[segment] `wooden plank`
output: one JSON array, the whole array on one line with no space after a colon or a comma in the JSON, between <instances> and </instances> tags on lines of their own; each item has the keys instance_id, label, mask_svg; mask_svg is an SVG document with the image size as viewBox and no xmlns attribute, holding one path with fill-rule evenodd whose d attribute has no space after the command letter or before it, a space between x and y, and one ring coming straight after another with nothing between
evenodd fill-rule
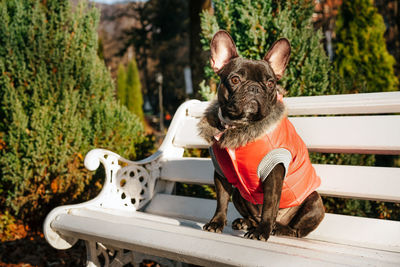
<instances>
[{"instance_id":1,"label":"wooden plank","mask_svg":"<svg viewBox=\"0 0 400 267\"><path fill-rule=\"evenodd\" d=\"M389 115L387 116L353 116L331 117L291 117L290 120L306 144L310 151L320 152L343 153L362 153L385 154L400 154L400 116ZM179 147L194 148L207 148L208 144L199 136L197 128L198 118L190 117L186 117L180 126L181 131L178 131L173 141L174 145Z\"/></svg>"},{"instance_id":2,"label":"wooden plank","mask_svg":"<svg viewBox=\"0 0 400 267\"><path fill-rule=\"evenodd\" d=\"M346 94L340 95L318 96L292 97L285 97L284 100L288 108L289 115L320 115L359 114L379 114L400 113L400 92L385 92L383 93ZM209 102L201 102L191 107L188 114L195 117L201 117L205 109L209 104Z\"/></svg>"},{"instance_id":3,"label":"wooden plank","mask_svg":"<svg viewBox=\"0 0 400 267\"><path fill-rule=\"evenodd\" d=\"M293 116L296 115L325 115L329 114L333 115L337 114L373 114L396 113L400 112L400 92L386 92L384 93L375 93L353 94L322 96L292 97L285 98L285 102L288 107L289 115Z\"/></svg>"},{"instance_id":4,"label":"wooden plank","mask_svg":"<svg viewBox=\"0 0 400 267\"><path fill-rule=\"evenodd\" d=\"M399 192L400 184L400 168L384 167L349 166L332 165L314 164L317 173L321 178L321 185L317 191L323 195L328 196L374 200L396 202L400 202L400 196Z\"/></svg>"},{"instance_id":5,"label":"wooden plank","mask_svg":"<svg viewBox=\"0 0 400 267\"><path fill-rule=\"evenodd\" d=\"M398 253L354 247L304 239L296 239L272 237L269 242L264 242L249 240L226 234L219 234L211 233L200 230L202 225L184 220L175 220L138 212L133 214L123 215L116 215L103 210L78 210L65 215L61 215L52 223L52 227L66 236L77 236L82 239L94 241L140 252L205 266L268 266L272 263L276 266L338 266L347 265L356 266L373 265L377 266L382 265L394 266L400 261L400 257Z\"/></svg>"},{"instance_id":6,"label":"wooden plank","mask_svg":"<svg viewBox=\"0 0 400 267\"><path fill-rule=\"evenodd\" d=\"M318 228L307 237L308 239L366 248L370 248L391 251L400 253L400 222L351 216L331 214L327 214ZM207 222L212 218L216 205L216 201L206 199L160 194L158 193L146 209L148 213L175 218L179 218L202 222ZM228 212L228 226L232 221L240 216L234 207L232 203L229 203Z\"/></svg>"},{"instance_id":7,"label":"wooden plank","mask_svg":"<svg viewBox=\"0 0 400 267\"><path fill-rule=\"evenodd\" d=\"M310 151L325 152L362 153L381 154L400 154L400 116L346 116L344 117L302 117L290 118L298 133L302 138Z\"/></svg>"},{"instance_id":8,"label":"wooden plank","mask_svg":"<svg viewBox=\"0 0 400 267\"><path fill-rule=\"evenodd\" d=\"M103 244L143 253L204 266L266 266L262 263L267 259L279 266L298 264L305 266L318 266L322 264L330 266L339 266L338 259L335 259L336 254L326 255L313 251L313 255L308 251L302 248L284 249L282 245L269 244L268 249L259 248L251 244L258 241L244 240L238 245L236 241L237 237L226 235L220 235L215 239L215 234L182 226L171 225L134 218L126 218L119 216L113 219L101 217L96 218L70 215L61 215L58 220L53 223L53 227L67 236L72 235L85 240L94 240ZM354 262L366 262L360 258Z\"/></svg>"},{"instance_id":9,"label":"wooden plank","mask_svg":"<svg viewBox=\"0 0 400 267\"><path fill-rule=\"evenodd\" d=\"M206 184L210 185L213 184L213 178L214 168L212 162L210 158L195 158L185 157L183 158L173 159L169 159L165 161L162 161L161 171L160 175L161 179L176 182L180 182L194 184Z\"/></svg>"},{"instance_id":10,"label":"wooden plank","mask_svg":"<svg viewBox=\"0 0 400 267\"><path fill-rule=\"evenodd\" d=\"M197 127L198 121L199 123L199 118L192 117L190 116L186 116L181 122L179 126L179 130L177 131L175 136L172 142L175 146L179 147L190 148L208 148L209 145L207 143L204 139L199 136L199 132Z\"/></svg>"},{"instance_id":11,"label":"wooden plank","mask_svg":"<svg viewBox=\"0 0 400 267\"><path fill-rule=\"evenodd\" d=\"M396 202L400 202L400 196L399 192L400 184L400 168L378 167L353 166L325 165L315 164L314 166L318 175L321 177L321 185L318 189L318 192L326 196L330 196L351 198L373 200ZM161 178L170 181L199 184L204 184L213 185L213 174L214 168L210 159L190 158L175 159L171 159L162 163Z\"/></svg>"}]
</instances>

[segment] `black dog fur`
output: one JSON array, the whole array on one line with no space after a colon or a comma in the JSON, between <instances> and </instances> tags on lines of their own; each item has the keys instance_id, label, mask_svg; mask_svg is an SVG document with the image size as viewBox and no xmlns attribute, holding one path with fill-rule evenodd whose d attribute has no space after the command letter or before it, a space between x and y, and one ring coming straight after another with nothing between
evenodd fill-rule
<instances>
[{"instance_id":1,"label":"black dog fur","mask_svg":"<svg viewBox=\"0 0 400 267\"><path fill-rule=\"evenodd\" d=\"M290 45L288 39L280 39L273 44L263 60L250 60L239 57L234 42L228 33L224 31L220 31L215 34L211 43L211 64L215 72L219 75L221 82L218 89L218 99L211 104L198 126L202 137L212 144L217 134L223 132L219 142L222 147L234 149L258 138L273 128L287 114L283 102L277 100L277 92L283 95L284 91L276 82L282 77L290 57ZM310 194L290 217L288 224L284 225L276 222L285 172L283 164L278 164L263 182L263 190L264 196L262 205L255 205L244 199L236 188L233 188L226 178L215 172L214 179L217 196L217 206L214 217L202 228L207 231L221 233L226 223L226 218L228 203L231 195L235 207L243 217L235 220L232 225L233 229L240 229L247 230L246 238L268 241L270 234L303 237L315 229L324 218L324 208L320 195L315 191Z\"/></svg>"}]
</instances>

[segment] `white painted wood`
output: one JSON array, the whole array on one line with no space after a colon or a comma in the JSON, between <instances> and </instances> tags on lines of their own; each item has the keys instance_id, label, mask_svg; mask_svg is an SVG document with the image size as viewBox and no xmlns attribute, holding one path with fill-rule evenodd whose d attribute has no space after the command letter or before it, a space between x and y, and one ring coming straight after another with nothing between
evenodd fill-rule
<instances>
[{"instance_id":1,"label":"white painted wood","mask_svg":"<svg viewBox=\"0 0 400 267\"><path fill-rule=\"evenodd\" d=\"M346 116L344 117L300 117L290 118L298 133L302 138L310 151L327 152L364 153L387 154L400 154L400 116Z\"/></svg>"},{"instance_id":2,"label":"white painted wood","mask_svg":"<svg viewBox=\"0 0 400 267\"><path fill-rule=\"evenodd\" d=\"M330 214L326 214L326 216L318 228L310 234L307 238L311 240L316 240L353 246L398 252L400 252L400 222L394 221L340 215ZM214 210L216 206L216 201L212 200L179 196L174 196L163 194L158 194L146 209L147 213L202 222L208 222L213 215ZM235 219L240 217L240 216L231 202L228 209L228 226Z\"/></svg>"},{"instance_id":3,"label":"white painted wood","mask_svg":"<svg viewBox=\"0 0 400 267\"><path fill-rule=\"evenodd\" d=\"M93 200L75 205L57 207L48 215L44 224L44 234L50 244L59 249L69 248L79 239L95 242L101 242L110 246L207 266L343 266L400 266L400 222L328 214L319 227L307 237L303 239L272 237L266 243L236 237L244 234L239 231L234 231L228 227L223 235L201 231L202 225L213 216L216 204L215 200L198 199L162 194L158 192L171 192L174 181L203 184L212 184L213 169L210 159L182 158L184 147L209 147L202 139L198 137L196 124L208 103L192 100L181 105L174 116L166 137L157 152L148 158L137 162L128 161L109 151L97 150L88 153L85 164L90 170L96 169L100 162L106 167L106 182L102 192ZM294 117L290 118L310 150L329 152L400 154L400 116L388 115L315 117ZM319 192L324 195L399 202L400 168L386 168L354 166L314 165L322 180ZM370 94L285 98L291 115L361 114L387 114L400 113L400 92ZM145 212L136 211L134 207L122 204L125 195L123 186L117 181L125 167L134 170L139 170L137 179L145 188L152 187L151 183L147 183L139 176L145 172L154 180L161 177L154 191L155 195L146 207ZM228 218L229 223L240 216L230 203ZM129 188L134 191L142 196L140 188Z\"/></svg>"},{"instance_id":4,"label":"white painted wood","mask_svg":"<svg viewBox=\"0 0 400 267\"><path fill-rule=\"evenodd\" d=\"M181 127L180 131L178 132L177 133L173 141L173 144L178 147L191 148L207 148L210 146L209 145L204 139L199 136L197 125L199 121L199 118L191 117L192 116L187 116L182 122L180 127Z\"/></svg>"},{"instance_id":5,"label":"white painted wood","mask_svg":"<svg viewBox=\"0 0 400 267\"><path fill-rule=\"evenodd\" d=\"M332 114L330 115L339 114L372 114L395 113L400 112L400 92L391 92L387 93L376 93L354 94L335 95L325 96L290 97L284 98L288 108L290 116L299 115L325 115Z\"/></svg>"},{"instance_id":6,"label":"white painted wood","mask_svg":"<svg viewBox=\"0 0 400 267\"><path fill-rule=\"evenodd\" d=\"M317 173L321 178L321 185L318 189L319 193L326 196L342 197L395 202L400 202L400 196L399 192L400 184L400 168L380 167L349 166L314 164ZM190 158L184 158L180 159L172 159L162 164L161 178L169 181L198 184L204 184L213 185L213 176L214 168L210 159Z\"/></svg>"},{"instance_id":7,"label":"white painted wood","mask_svg":"<svg viewBox=\"0 0 400 267\"><path fill-rule=\"evenodd\" d=\"M111 214L106 211L97 211L81 210L77 213L61 215L53 222L52 226L55 230L87 240L95 240L106 244L129 249L144 253L150 252L154 255L205 266L218 266L222 265L237 266L284 266L340 266L344 265L361 266L369 264L379 266L383 264L389 266L395 266L400 260L399 254L380 250L374 250L353 246L340 245L304 239L295 239L275 237L271 237L270 242L260 242L236 237L231 235L210 233L199 229L203 225L183 220L171 220L164 221L164 217L150 216L137 212L135 216L124 216Z\"/></svg>"},{"instance_id":8,"label":"white painted wood","mask_svg":"<svg viewBox=\"0 0 400 267\"><path fill-rule=\"evenodd\" d=\"M196 100L189 100L181 105L178 109L174 115L167 133L162 143L157 152L161 153L163 158L174 157L179 157L183 155L184 151L180 146L173 145L173 141L176 135L181 132L183 123L188 116L188 110L193 106L199 105L200 101Z\"/></svg>"},{"instance_id":9,"label":"white painted wood","mask_svg":"<svg viewBox=\"0 0 400 267\"><path fill-rule=\"evenodd\" d=\"M400 196L399 192L400 184L400 168L386 167L347 166L330 165L314 164L317 173L321 178L321 186L317 189L322 195L340 197L365 199L368 200L376 200L394 202L400 202Z\"/></svg>"},{"instance_id":10,"label":"white painted wood","mask_svg":"<svg viewBox=\"0 0 400 267\"><path fill-rule=\"evenodd\" d=\"M303 139L310 151L321 152L344 153L363 153L386 154L400 154L400 116L392 116L353 116L331 117L293 117L289 118L295 127L297 132ZM206 148L209 146L198 134L197 126L198 118L190 117L186 117L182 123L181 127L181 131L177 132L173 142L175 146L189 148Z\"/></svg>"},{"instance_id":11,"label":"white painted wood","mask_svg":"<svg viewBox=\"0 0 400 267\"><path fill-rule=\"evenodd\" d=\"M346 94L340 95L318 96L292 97L285 97L284 101L287 107L290 116L303 115L324 115L355 114L381 114L400 113L400 92L385 92L383 93ZM201 117L205 109L209 104L209 102L202 102L194 106L189 111L189 116Z\"/></svg>"},{"instance_id":12,"label":"white painted wood","mask_svg":"<svg viewBox=\"0 0 400 267\"><path fill-rule=\"evenodd\" d=\"M181 158L169 159L163 162L162 163L160 178L164 180L187 183L200 184L206 184L210 185L214 183L213 179L214 167L210 158L199 158L185 157Z\"/></svg>"}]
</instances>

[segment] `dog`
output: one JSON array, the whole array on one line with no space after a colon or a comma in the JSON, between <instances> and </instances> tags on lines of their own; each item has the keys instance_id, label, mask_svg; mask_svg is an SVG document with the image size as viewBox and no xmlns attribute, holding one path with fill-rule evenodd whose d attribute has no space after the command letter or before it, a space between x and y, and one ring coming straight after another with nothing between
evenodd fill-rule
<instances>
[{"instance_id":1,"label":"dog","mask_svg":"<svg viewBox=\"0 0 400 267\"><path fill-rule=\"evenodd\" d=\"M220 78L217 97L206 110L198 125L200 135L211 145L210 152L215 169L214 176L217 204L216 211L210 222L204 225L203 229L212 232L221 233L227 222L227 208L231 196L235 207L243 218L236 219L232 224L233 229L246 231L245 238L267 241L271 234L304 237L316 228L325 216L324 207L320 196L315 190L320 184L320 180L310 162L307 148L288 119L283 99L285 90L276 83L282 78L289 61L291 50L289 41L284 38L277 40L271 47L262 60L251 60L239 57L234 41L226 31L220 30L214 35L210 45L211 51L210 63L214 71Z\"/></svg>"}]
</instances>

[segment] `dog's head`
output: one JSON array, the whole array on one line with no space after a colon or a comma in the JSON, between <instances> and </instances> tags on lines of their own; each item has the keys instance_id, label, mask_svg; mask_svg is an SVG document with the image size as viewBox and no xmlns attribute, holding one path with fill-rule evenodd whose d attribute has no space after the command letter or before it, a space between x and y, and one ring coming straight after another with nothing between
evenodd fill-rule
<instances>
[{"instance_id":1,"label":"dog's head","mask_svg":"<svg viewBox=\"0 0 400 267\"><path fill-rule=\"evenodd\" d=\"M211 42L211 65L213 69L219 76L221 81L218 89L219 117L223 126L237 126L259 121L268 116L278 100L278 92L277 81L282 77L288 63L290 55L290 42L286 39L280 39L273 44L262 60L251 60L239 57L235 44L230 35L225 31L218 31L214 36Z\"/></svg>"}]
</instances>

